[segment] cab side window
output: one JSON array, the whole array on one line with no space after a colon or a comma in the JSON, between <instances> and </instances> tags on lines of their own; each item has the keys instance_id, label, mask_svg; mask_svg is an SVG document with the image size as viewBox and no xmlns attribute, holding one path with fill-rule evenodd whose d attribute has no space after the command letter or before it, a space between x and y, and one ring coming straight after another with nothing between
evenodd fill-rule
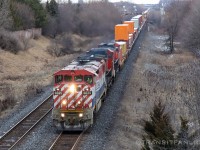
<instances>
[{"instance_id":1,"label":"cab side window","mask_svg":"<svg viewBox=\"0 0 200 150\"><path fill-rule=\"evenodd\" d=\"M59 83L63 81L63 76L61 75L56 75L55 78L55 83Z\"/></svg>"},{"instance_id":2,"label":"cab side window","mask_svg":"<svg viewBox=\"0 0 200 150\"><path fill-rule=\"evenodd\" d=\"M91 75L85 75L84 77L84 81L89 84L93 84L93 79Z\"/></svg>"}]
</instances>

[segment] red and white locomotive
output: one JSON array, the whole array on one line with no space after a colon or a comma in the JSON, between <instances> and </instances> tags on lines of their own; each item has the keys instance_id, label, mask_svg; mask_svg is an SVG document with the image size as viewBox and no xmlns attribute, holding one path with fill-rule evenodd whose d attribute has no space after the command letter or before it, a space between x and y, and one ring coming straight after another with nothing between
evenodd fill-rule
<instances>
[{"instance_id":1,"label":"red and white locomotive","mask_svg":"<svg viewBox=\"0 0 200 150\"><path fill-rule=\"evenodd\" d=\"M105 95L107 87L106 80L106 62L102 59L97 61L97 60L91 58L89 59L86 57L82 57L73 62L66 67L59 71L54 74L55 79L54 90L54 97L53 95L54 103L54 107L52 113L53 121L55 126L60 130L82 130L89 126L89 125L93 124L93 113L98 111L101 105L103 95Z\"/></svg>"}]
</instances>

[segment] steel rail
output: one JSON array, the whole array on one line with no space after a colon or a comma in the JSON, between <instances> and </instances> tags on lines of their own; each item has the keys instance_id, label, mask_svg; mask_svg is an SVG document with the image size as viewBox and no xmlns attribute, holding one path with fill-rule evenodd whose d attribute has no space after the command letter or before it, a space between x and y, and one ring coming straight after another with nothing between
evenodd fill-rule
<instances>
[{"instance_id":1,"label":"steel rail","mask_svg":"<svg viewBox=\"0 0 200 150\"><path fill-rule=\"evenodd\" d=\"M75 150L75 149L80 141L83 135L87 129L85 129L85 130L81 132L81 133L77 135L73 133L69 134L66 133L66 134L63 132L61 132L50 147L49 150L53 150L60 149L63 145L63 149L67 147L70 149L68 150ZM62 142L64 137L65 140L66 138L69 139L64 141L65 143L64 145ZM61 143L59 146L59 142Z\"/></svg>"},{"instance_id":2,"label":"steel rail","mask_svg":"<svg viewBox=\"0 0 200 150\"><path fill-rule=\"evenodd\" d=\"M47 102L52 99L52 94L42 102L35 108L29 113L24 117L15 125L3 135L0 139L0 149L11 149L20 141L38 124L52 109L51 105L52 104ZM22 135L16 135L16 133L20 131L17 131L15 131L16 128L20 128L21 126L23 129L24 131L26 133L22 133ZM34 116L35 115L37 115L37 113L41 113L42 117L38 118L37 120L33 120L31 118L31 114L33 118ZM25 127L27 128L27 125L29 129L24 129ZM45 104L46 104L48 108L44 108L46 107ZM23 124L23 123L26 123L24 127ZM21 131L19 132L22 132L23 132L23 131ZM30 117L30 121L29 119ZM28 123L28 125L26 124Z\"/></svg>"},{"instance_id":3,"label":"steel rail","mask_svg":"<svg viewBox=\"0 0 200 150\"><path fill-rule=\"evenodd\" d=\"M18 146L18 144L23 138L27 136L32 129L34 129L35 126L36 128L36 124L37 126L39 122L46 116L47 116L52 109L51 107L37 122L32 126L31 127L28 131L26 131L24 135L19 138L9 149L9 150L13 149L17 144Z\"/></svg>"}]
</instances>

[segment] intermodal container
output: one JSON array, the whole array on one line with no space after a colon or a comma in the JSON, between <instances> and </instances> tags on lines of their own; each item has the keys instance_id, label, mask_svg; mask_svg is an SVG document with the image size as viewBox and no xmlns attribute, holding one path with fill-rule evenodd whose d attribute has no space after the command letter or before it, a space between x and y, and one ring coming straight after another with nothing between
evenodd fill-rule
<instances>
[{"instance_id":1,"label":"intermodal container","mask_svg":"<svg viewBox=\"0 0 200 150\"><path fill-rule=\"evenodd\" d=\"M129 29L127 24L117 24L119 25L115 25L115 41L128 41L129 39Z\"/></svg>"},{"instance_id":2,"label":"intermodal container","mask_svg":"<svg viewBox=\"0 0 200 150\"><path fill-rule=\"evenodd\" d=\"M129 34L132 34L134 31L134 21L124 21L124 24L128 24L129 28Z\"/></svg>"},{"instance_id":3,"label":"intermodal container","mask_svg":"<svg viewBox=\"0 0 200 150\"><path fill-rule=\"evenodd\" d=\"M126 59L127 55L127 45L126 47L127 43L124 41L119 41L115 43L118 44L120 48L122 51L122 55L123 61Z\"/></svg>"},{"instance_id":4,"label":"intermodal container","mask_svg":"<svg viewBox=\"0 0 200 150\"><path fill-rule=\"evenodd\" d=\"M141 28L143 20L142 19L142 15L138 15L134 17L130 20L133 21L134 21L135 29L136 27L138 31L140 28Z\"/></svg>"}]
</instances>

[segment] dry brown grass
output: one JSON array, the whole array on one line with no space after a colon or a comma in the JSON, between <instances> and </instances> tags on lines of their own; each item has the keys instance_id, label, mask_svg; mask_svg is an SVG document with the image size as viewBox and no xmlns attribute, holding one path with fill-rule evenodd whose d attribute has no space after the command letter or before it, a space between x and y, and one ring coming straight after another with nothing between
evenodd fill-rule
<instances>
[{"instance_id":1,"label":"dry brown grass","mask_svg":"<svg viewBox=\"0 0 200 150\"><path fill-rule=\"evenodd\" d=\"M198 128L197 116L195 114L186 103L186 101L195 101L197 97L194 96L194 93L198 93L198 89L197 91L190 82L187 81L187 76L190 75L189 79L195 81L198 77L194 73L200 71L191 66L195 63L200 63L198 59L193 56L193 54L185 50L179 50L182 52L177 52L178 50L173 54L170 55L168 54L157 53L158 49L154 45L160 43L159 39L156 39L153 34L149 33L145 39L142 47L141 47L139 56L134 66L134 71L129 83L124 91L125 91L114 125L109 141L106 148L111 150L120 149L132 149L137 150L141 149L142 141L142 135L144 134L143 127L143 120L149 120L149 114L152 109L155 102L161 100L162 103L166 104L166 110L170 115L172 124L174 128L178 131L180 124L180 115L189 119L189 122L193 124L193 127L189 129L191 133ZM183 96L182 94L186 94ZM200 81L199 84L200 87Z\"/></svg>"}]
</instances>

